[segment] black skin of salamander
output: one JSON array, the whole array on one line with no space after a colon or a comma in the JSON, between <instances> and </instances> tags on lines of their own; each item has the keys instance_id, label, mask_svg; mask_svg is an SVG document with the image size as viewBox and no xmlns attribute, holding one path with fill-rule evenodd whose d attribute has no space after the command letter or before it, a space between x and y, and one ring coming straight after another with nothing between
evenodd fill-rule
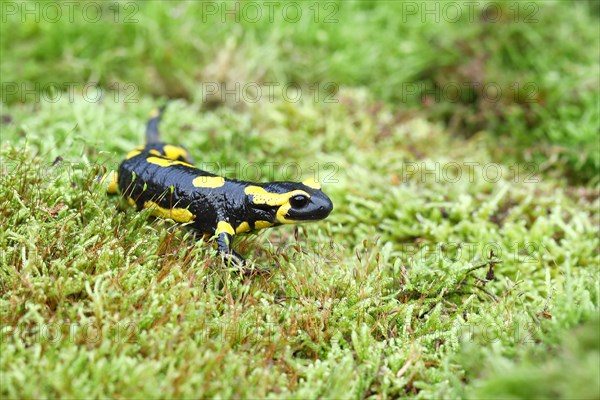
<instances>
[{"instance_id":1,"label":"black skin of salamander","mask_svg":"<svg viewBox=\"0 0 600 400\"><path fill-rule=\"evenodd\" d=\"M272 193L286 193L296 190L302 190L310 195L310 205L300 210L291 209L288 214L299 222L325 219L333 208L332 200L319 189L312 188L301 183L284 181L265 183L258 183L227 179L222 186L213 188L195 187L191 181L200 176L213 177L217 176L191 166L178 164L165 167L148 162L147 158L157 156L148 152L152 149L162 152L160 143L150 143L141 153L126 160L120 166L118 176L118 185L125 196L134 200L139 209L143 209L145 201L152 201L165 209L180 208L189 210L196 218L190 224L197 232L210 235L215 235L218 222L224 221L230 224L235 231L243 222L248 223L251 231L255 229L255 221L268 221L275 226L280 224L276 219L277 207L253 204L250 195L245 194L245 189L250 186L259 186ZM231 249L232 235L225 233L217 237L218 251L231 255L239 263L244 264L243 258Z\"/></svg>"}]
</instances>

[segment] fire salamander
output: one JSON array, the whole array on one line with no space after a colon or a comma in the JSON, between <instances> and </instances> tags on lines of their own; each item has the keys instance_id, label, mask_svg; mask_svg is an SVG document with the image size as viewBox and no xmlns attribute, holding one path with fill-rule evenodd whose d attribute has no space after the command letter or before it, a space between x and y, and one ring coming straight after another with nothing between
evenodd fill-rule
<instances>
[{"instance_id":1,"label":"fire salamander","mask_svg":"<svg viewBox=\"0 0 600 400\"><path fill-rule=\"evenodd\" d=\"M109 193L121 192L128 202L139 210L146 208L151 210L153 215L162 218L168 218L180 223L188 223L196 232L216 237L218 252L242 266L246 261L231 248L234 235L274 226L326 219L334 207L329 197L321 191L320 184L312 178L299 183L284 181L256 183L226 178L195 168L185 147L166 144L160 141L158 127L164 107L153 112L147 124L146 145L128 153L108 188Z\"/></svg>"}]
</instances>

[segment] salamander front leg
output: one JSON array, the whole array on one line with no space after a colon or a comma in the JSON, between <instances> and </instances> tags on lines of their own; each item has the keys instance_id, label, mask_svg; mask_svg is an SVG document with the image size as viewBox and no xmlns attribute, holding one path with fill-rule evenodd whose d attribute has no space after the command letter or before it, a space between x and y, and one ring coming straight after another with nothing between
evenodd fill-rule
<instances>
[{"instance_id":1,"label":"salamander front leg","mask_svg":"<svg viewBox=\"0 0 600 400\"><path fill-rule=\"evenodd\" d=\"M217 226L216 234L217 238L218 251L223 257L227 264L231 265L231 263L236 266L240 267L244 267L246 264L244 259L237 253L232 249L232 245L233 239L235 232L233 228L229 223L224 221L220 221Z\"/></svg>"}]
</instances>

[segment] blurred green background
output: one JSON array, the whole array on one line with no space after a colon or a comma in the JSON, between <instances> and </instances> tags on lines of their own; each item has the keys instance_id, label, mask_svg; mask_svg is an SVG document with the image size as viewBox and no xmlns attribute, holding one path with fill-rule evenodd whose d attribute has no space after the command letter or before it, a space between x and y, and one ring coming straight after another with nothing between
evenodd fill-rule
<instances>
[{"instance_id":1,"label":"blurred green background","mask_svg":"<svg viewBox=\"0 0 600 400\"><path fill-rule=\"evenodd\" d=\"M544 171L558 169L573 182L597 181L597 171L600 166L598 133L599 119L599 46L598 1L547 1L451 2L353 1L297 2L290 5L235 2L216 3L197 1L179 1L167 5L162 1L81 3L62 8L58 19L56 8L38 2L39 12L47 17L36 21L36 13L21 15L26 3L8 2L2 6L2 62L3 100L9 104L24 99L23 91L6 86L6 82L30 83L41 88L93 82L107 88L122 88L123 96L147 94L160 97L209 100L212 105L227 101L227 95L207 99L205 83L222 83L233 89L236 84L291 83L328 92L340 87L365 87L376 100L390 104L401 114L421 114L430 120L442 122L455 135L472 136L482 131L498 139L498 159L511 158L539 163Z\"/></svg>"}]
</instances>

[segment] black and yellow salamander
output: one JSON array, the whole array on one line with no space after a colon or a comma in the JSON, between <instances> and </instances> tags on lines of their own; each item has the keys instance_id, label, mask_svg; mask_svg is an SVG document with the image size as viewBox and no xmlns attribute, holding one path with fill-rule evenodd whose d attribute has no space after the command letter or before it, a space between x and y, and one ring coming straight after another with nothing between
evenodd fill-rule
<instances>
[{"instance_id":1,"label":"black and yellow salamander","mask_svg":"<svg viewBox=\"0 0 600 400\"><path fill-rule=\"evenodd\" d=\"M188 223L196 232L216 237L218 252L242 265L246 264L244 259L231 248L234 235L279 225L300 223L321 220L327 217L334 207L330 199L322 190L319 183L311 178L300 183L283 181L264 183L256 183L226 178L203 171L193 166L188 152L184 147L167 144L160 141L158 127L164 108L154 111L147 124L146 145L128 153L108 189L109 193L121 192L131 205L136 205L139 211L144 208L151 209L154 216L168 218L180 223Z\"/></svg>"}]
</instances>

